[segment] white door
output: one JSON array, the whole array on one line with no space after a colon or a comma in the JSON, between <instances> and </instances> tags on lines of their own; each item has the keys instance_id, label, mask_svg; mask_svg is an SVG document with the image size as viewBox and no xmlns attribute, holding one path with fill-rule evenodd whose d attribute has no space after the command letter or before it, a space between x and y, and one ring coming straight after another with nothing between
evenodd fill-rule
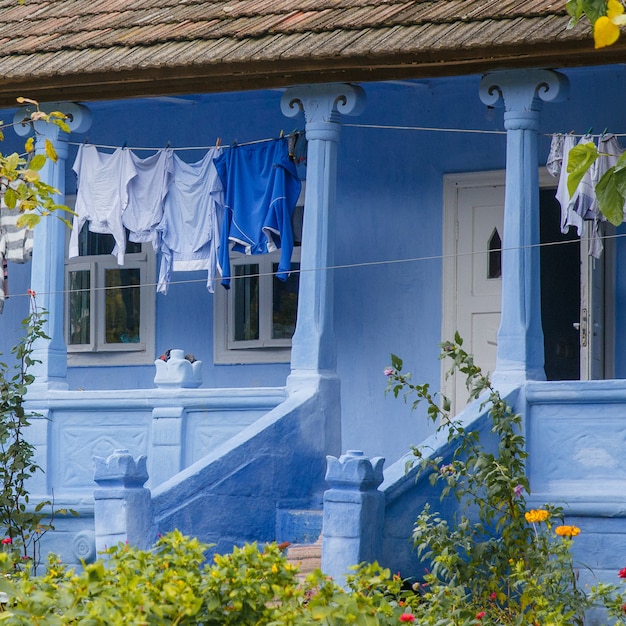
<instances>
[{"instance_id":1,"label":"white door","mask_svg":"<svg viewBox=\"0 0 626 626\"><path fill-rule=\"evenodd\" d=\"M445 194L449 203L446 222L448 227L444 239L444 247L451 249L445 251L444 272L444 309L443 340L452 339L456 330L463 339L464 348L473 355L477 364L486 372L493 372L496 361L497 335L500 321L501 295L500 249L503 232L504 180L497 184L492 177L486 179L482 177L455 181ZM467 397L464 381L456 376L445 381L444 390L456 407L464 407ZM443 368L448 369L450 364L443 360ZM486 184L489 179L492 184Z\"/></svg>"},{"instance_id":2,"label":"white door","mask_svg":"<svg viewBox=\"0 0 626 626\"><path fill-rule=\"evenodd\" d=\"M444 178L444 220L443 307L442 340L452 339L457 330L463 339L466 350L474 355L476 363L486 372L493 372L496 361L497 333L500 321L501 301L501 281L498 270L498 238L502 239L504 200L504 172L485 172L472 174L450 175ZM574 323L579 329L579 379L599 379L611 375L611 358L604 346L611 345L612 334L610 307L604 296L613 292L610 286L612 255L612 239L605 240L605 250L601 259L595 260L587 256L588 241L582 237L580 244L580 272L561 279L576 281L573 288L580 291L580 318ZM444 377L449 365L444 359L442 363L442 391L451 399L453 410L460 410L466 403L467 393L463 379ZM556 339L545 343L558 348L563 359L567 357L567 347ZM550 272L557 272L557 280L560 267L542 267L542 284ZM542 186L554 186L554 180L541 174ZM550 306L560 306L557 301Z\"/></svg>"}]
</instances>

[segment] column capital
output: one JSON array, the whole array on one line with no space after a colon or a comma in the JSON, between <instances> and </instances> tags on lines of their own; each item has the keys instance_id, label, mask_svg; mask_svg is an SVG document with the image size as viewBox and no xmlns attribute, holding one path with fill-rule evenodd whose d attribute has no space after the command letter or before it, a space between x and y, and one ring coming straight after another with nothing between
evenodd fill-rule
<instances>
[{"instance_id":1,"label":"column capital","mask_svg":"<svg viewBox=\"0 0 626 626\"><path fill-rule=\"evenodd\" d=\"M53 111L59 111L67 115L66 122L72 132L84 133L91 127L92 117L89 107L72 102L56 102L54 103L44 103L39 106L40 110L49 113ZM14 115L15 131L19 136L27 136L32 132L32 128L30 120L32 115L36 109L33 105L27 105L19 108ZM66 134L59 127L54 124L41 121L31 122L37 132L46 136L53 142Z\"/></svg>"},{"instance_id":2,"label":"column capital","mask_svg":"<svg viewBox=\"0 0 626 626\"><path fill-rule=\"evenodd\" d=\"M305 116L307 136L308 139L329 139L337 141L341 115L358 115L362 112L365 102L365 92L361 87L349 84L333 83L330 84L307 85L289 88L283 95L281 99L281 110L286 117L294 117L303 111ZM330 132L329 136L310 135L311 131L323 131Z\"/></svg>"},{"instance_id":3,"label":"column capital","mask_svg":"<svg viewBox=\"0 0 626 626\"><path fill-rule=\"evenodd\" d=\"M569 82L566 76L553 70L535 69L531 70L501 71L486 74L480 82L479 93L482 102L489 106L496 106L503 103L505 108L505 128L509 129L524 128L537 128L539 120L539 114L543 102L556 102L564 100L568 96L569 88Z\"/></svg>"}]
</instances>

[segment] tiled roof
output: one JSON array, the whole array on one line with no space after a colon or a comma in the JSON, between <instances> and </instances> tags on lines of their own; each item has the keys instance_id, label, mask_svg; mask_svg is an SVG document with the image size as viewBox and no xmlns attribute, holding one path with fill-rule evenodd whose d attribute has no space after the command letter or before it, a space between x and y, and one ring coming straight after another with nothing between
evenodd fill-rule
<instances>
[{"instance_id":1,"label":"tiled roof","mask_svg":"<svg viewBox=\"0 0 626 626\"><path fill-rule=\"evenodd\" d=\"M0 0L0 103L7 104L18 94L41 99L77 99L258 88L309 82L422 77L480 72L496 67L557 66L617 61L624 51L615 46L604 52L594 51L587 24L569 30L563 0L208 0L24 0Z\"/></svg>"}]
</instances>

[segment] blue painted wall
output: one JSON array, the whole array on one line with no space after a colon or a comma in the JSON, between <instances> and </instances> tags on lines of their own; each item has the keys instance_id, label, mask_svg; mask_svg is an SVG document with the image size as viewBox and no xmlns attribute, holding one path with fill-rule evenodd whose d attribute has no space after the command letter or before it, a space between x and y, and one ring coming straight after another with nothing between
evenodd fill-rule
<instances>
[{"instance_id":1,"label":"blue painted wall","mask_svg":"<svg viewBox=\"0 0 626 626\"><path fill-rule=\"evenodd\" d=\"M441 337L442 176L447 173L504 168L505 135L407 131L353 127L347 124L395 125L502 130L502 110L489 111L478 99L479 76L424 81L366 84L367 104L361 117L345 119L338 161L335 322L339 376L341 380L343 449L361 449L369 456L386 456L388 465L431 432L425 422L399 402L384 397L385 380L382 372L391 351L403 357L415 380L439 385L438 345ZM93 121L88 140L97 144L139 146L171 146L213 145L218 135L225 144L276 136L280 130L291 131L296 123L280 114L281 90L92 103ZM199 278L199 283L171 286L168 296L156 296L156 356L171 346L192 350L204 363L204 387L283 386L290 365L213 365L213 297L206 291L200 274L175 274L175 279ZM617 67L567 71L572 83L571 98L562 104L545 105L540 132L597 130L624 130L620 90L625 71ZM122 368L69 368L69 388L102 389L153 387L153 366ZM5 353L13 342L21 319L26 314L26 298L11 297L0 320L0 345ZM626 242L619 241L617 253L616 320L618 349L625 341L626 272L619 270L626 251ZM28 287L28 269L11 266L11 291L17 295ZM616 376L626 378L626 359L617 348ZM539 161L544 162L548 152L549 137L539 137ZM5 150L20 144L8 129ZM202 152L181 152L181 156L188 161L199 159ZM68 167L67 192L75 190L75 180ZM67 163L72 164L76 147L72 147ZM5 111L1 119L12 120L12 112ZM428 260L383 263L424 257Z\"/></svg>"}]
</instances>

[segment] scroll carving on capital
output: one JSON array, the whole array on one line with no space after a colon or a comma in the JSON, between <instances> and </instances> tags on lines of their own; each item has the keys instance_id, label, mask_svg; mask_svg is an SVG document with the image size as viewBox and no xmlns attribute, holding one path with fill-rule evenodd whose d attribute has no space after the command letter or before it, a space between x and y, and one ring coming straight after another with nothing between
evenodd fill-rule
<instances>
[{"instance_id":1,"label":"scroll carving on capital","mask_svg":"<svg viewBox=\"0 0 626 626\"><path fill-rule=\"evenodd\" d=\"M295 117L303 110L307 124L318 122L339 122L340 115L359 115L363 110L365 103L365 92L361 87L349 84L336 84L308 85L290 88L284 93L281 99L281 110L286 117Z\"/></svg>"},{"instance_id":2,"label":"scroll carving on capital","mask_svg":"<svg viewBox=\"0 0 626 626\"><path fill-rule=\"evenodd\" d=\"M558 72L551 70L532 70L502 71L486 74L480 82L479 93L482 102L488 106L496 106L504 103L506 111L529 111L537 108L539 102L558 102L564 100L569 94L569 82L566 76Z\"/></svg>"}]
</instances>

